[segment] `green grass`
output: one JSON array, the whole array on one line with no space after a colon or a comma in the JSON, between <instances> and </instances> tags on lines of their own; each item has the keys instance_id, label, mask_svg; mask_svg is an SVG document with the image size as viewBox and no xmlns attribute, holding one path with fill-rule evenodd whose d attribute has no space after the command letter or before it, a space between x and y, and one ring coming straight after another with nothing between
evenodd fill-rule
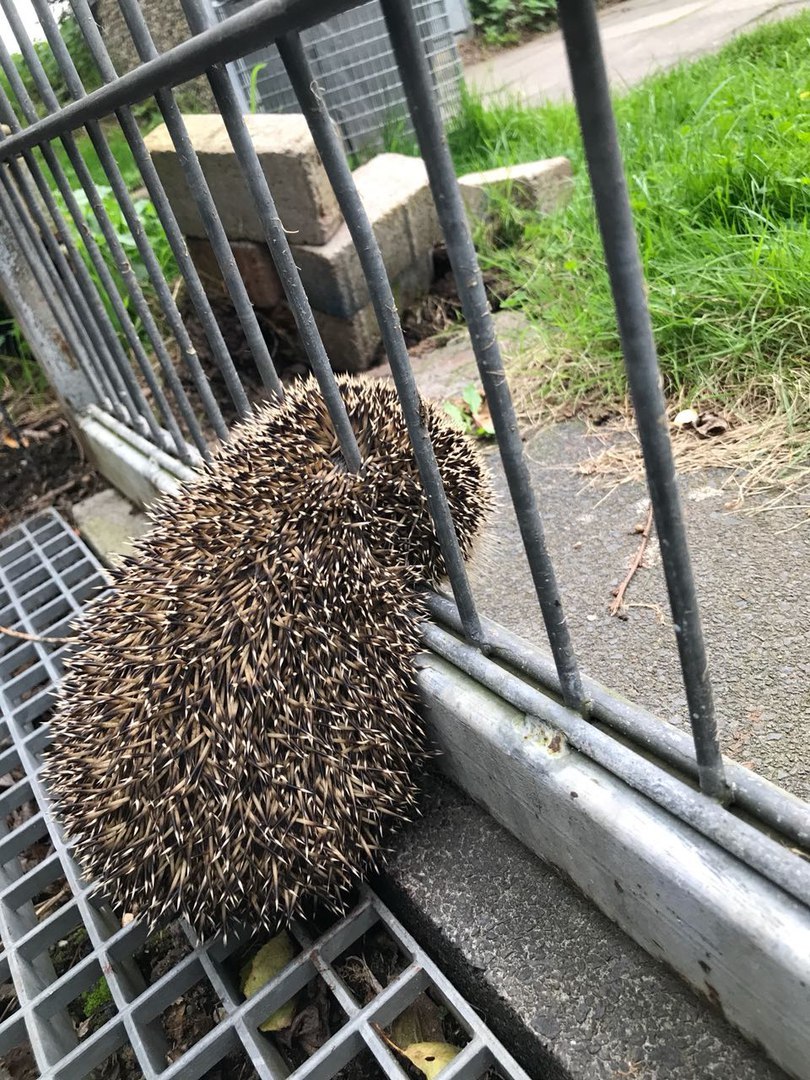
<instances>
[{"instance_id":1,"label":"green grass","mask_svg":"<svg viewBox=\"0 0 810 1080\"><path fill-rule=\"evenodd\" d=\"M742 398L783 414L789 424L810 431L810 65L810 14L804 14L740 38L715 55L649 79L615 101L616 116L649 293L649 302L668 394L728 408ZM574 110L569 104L528 108L509 101L486 106L468 95L448 135L458 173L558 155L570 156L577 177L574 197L567 209L543 219L502 206L500 228L478 236L483 263L506 274L517 288L508 303L523 310L545 330L545 358L535 368L537 393L551 405L622 399L625 387L612 304Z\"/></svg>"}]
</instances>

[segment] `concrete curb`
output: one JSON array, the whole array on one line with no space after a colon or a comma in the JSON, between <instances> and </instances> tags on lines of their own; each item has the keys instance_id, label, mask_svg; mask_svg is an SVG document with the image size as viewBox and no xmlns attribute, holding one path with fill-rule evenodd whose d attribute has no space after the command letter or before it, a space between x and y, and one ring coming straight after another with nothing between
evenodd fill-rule
<instances>
[{"instance_id":1,"label":"concrete curb","mask_svg":"<svg viewBox=\"0 0 810 1080\"><path fill-rule=\"evenodd\" d=\"M428 655L421 668L420 685L432 733L441 747L443 772L540 858L555 866L646 951L675 969L737 1028L764 1049L787 1073L802 1080L810 1077L810 1032L805 1021L810 1012L810 913L807 908L570 747L562 735L535 718L525 716L440 658Z\"/></svg>"}]
</instances>

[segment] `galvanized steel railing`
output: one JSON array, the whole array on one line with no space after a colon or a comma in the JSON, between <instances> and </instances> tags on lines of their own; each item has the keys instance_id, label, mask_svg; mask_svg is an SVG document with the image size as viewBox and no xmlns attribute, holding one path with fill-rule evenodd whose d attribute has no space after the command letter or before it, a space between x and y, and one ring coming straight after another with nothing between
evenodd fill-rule
<instances>
[{"instance_id":1,"label":"galvanized steel railing","mask_svg":"<svg viewBox=\"0 0 810 1080\"><path fill-rule=\"evenodd\" d=\"M436 624L426 632L426 644L519 707L549 717L577 748L805 903L810 895L810 866L790 848L810 841L810 814L806 806L721 756L697 600L666 424L666 411L592 0L559 0L561 22L640 435L688 702L692 740L580 676L548 550L483 284L411 5L405 0L381 0L385 18L458 287L554 662L477 613L431 443L422 422L416 385L380 250L298 37L299 29L356 5L346 0L264 0L212 26L195 0L181 0L192 32L189 40L159 56L137 0L118 0L142 63L127 75L117 77L86 0L71 1L105 85L86 95L45 0L32 0L74 101L60 108L10 0L0 0L48 112L40 118L3 46L0 59L27 125L21 127L9 100L0 99L0 116L11 132L0 144L0 212L6 217L45 295L61 297L52 312L103 409L191 467L208 454L207 440L74 142L73 132L85 125L148 271L161 312L174 335L212 431L223 438L228 431L170 291L156 263L98 121L114 113L129 143L238 415L249 412L248 401L130 107L153 94L163 115L264 386L276 396L284 393L170 87L206 72L261 222L312 370L322 390L349 470L361 470L362 460L324 346L225 65L262 44L275 40L359 254L449 574L454 602L438 596L430 602ZM92 241L50 141L59 139L89 199L168 387L165 394L98 246ZM102 286L98 291L55 201L35 150L42 152ZM107 298L155 403L150 406L103 304ZM561 697L560 705L532 686L528 679Z\"/></svg>"}]
</instances>

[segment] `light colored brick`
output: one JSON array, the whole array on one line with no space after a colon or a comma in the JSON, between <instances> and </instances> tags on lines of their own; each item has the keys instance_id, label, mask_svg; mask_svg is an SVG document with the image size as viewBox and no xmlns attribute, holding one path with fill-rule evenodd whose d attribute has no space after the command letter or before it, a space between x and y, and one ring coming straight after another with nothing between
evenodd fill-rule
<instances>
[{"instance_id":1,"label":"light colored brick","mask_svg":"<svg viewBox=\"0 0 810 1080\"><path fill-rule=\"evenodd\" d=\"M249 241L232 241L230 246L250 300L258 308L271 310L284 300L284 294L279 277L266 244ZM187 243L189 252L208 294L224 295L226 291L220 268L208 239L188 238Z\"/></svg>"},{"instance_id":2,"label":"light colored brick","mask_svg":"<svg viewBox=\"0 0 810 1080\"><path fill-rule=\"evenodd\" d=\"M431 221L430 210L432 206L424 163L420 159L394 154L382 154L355 170L353 176L361 199L371 221L390 280L394 280L416 260L432 249L436 235L435 210ZM369 293L347 225L343 224L329 241L322 246L304 245L295 248L296 261L304 284L313 306L326 315L346 319L369 303Z\"/></svg>"},{"instance_id":3,"label":"light colored brick","mask_svg":"<svg viewBox=\"0 0 810 1080\"><path fill-rule=\"evenodd\" d=\"M347 318L337 317L315 310L315 319L334 370L356 372L368 370L381 343L381 336L372 304L368 303ZM427 252L406 269L393 284L392 289L400 313L429 290L432 280L432 252Z\"/></svg>"},{"instance_id":4,"label":"light colored brick","mask_svg":"<svg viewBox=\"0 0 810 1080\"><path fill-rule=\"evenodd\" d=\"M74 504L72 508L73 517L83 537L106 563L114 564L134 550L134 541L148 531L151 526L149 519L117 491L111 488L107 488Z\"/></svg>"},{"instance_id":5,"label":"light colored brick","mask_svg":"<svg viewBox=\"0 0 810 1080\"><path fill-rule=\"evenodd\" d=\"M442 241L442 235L435 203L428 181L426 169L422 158L411 159L418 164L418 173L417 166L412 166L414 175L420 175L423 179L421 186L415 191L406 208L406 214L411 245L415 257L425 250L429 250Z\"/></svg>"},{"instance_id":6,"label":"light colored brick","mask_svg":"<svg viewBox=\"0 0 810 1080\"><path fill-rule=\"evenodd\" d=\"M485 215L489 198L493 195L510 199L515 205L545 214L553 212L565 204L570 197L573 186L572 170L569 159L562 157L549 159L468 174L458 180L469 216L474 219Z\"/></svg>"},{"instance_id":7,"label":"light colored brick","mask_svg":"<svg viewBox=\"0 0 810 1080\"><path fill-rule=\"evenodd\" d=\"M279 216L292 243L322 244L329 240L341 224L341 215L304 117L297 114L265 114L250 114L244 118L276 204ZM223 121L218 114L190 114L185 117L186 126L229 239L264 242L265 236ZM190 237L204 237L205 233L166 126L161 124L147 136L146 142L183 234Z\"/></svg>"}]
</instances>

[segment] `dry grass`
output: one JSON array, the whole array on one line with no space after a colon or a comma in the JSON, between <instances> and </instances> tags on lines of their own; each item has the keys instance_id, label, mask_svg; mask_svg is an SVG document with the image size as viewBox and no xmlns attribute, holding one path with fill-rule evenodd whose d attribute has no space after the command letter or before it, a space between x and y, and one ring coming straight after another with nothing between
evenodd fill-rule
<instances>
[{"instance_id":1,"label":"dry grass","mask_svg":"<svg viewBox=\"0 0 810 1080\"><path fill-rule=\"evenodd\" d=\"M670 423L670 435L677 472L683 476L715 469L727 472L721 486L730 492L725 508L758 514L769 511L803 509L810 524L810 444L805 433L796 434L780 413L765 415L760 411L725 410L723 416L729 423L728 429L718 437L705 438ZM600 487L644 480L644 469L640 446L631 412L592 430L605 439L605 448L574 467ZM678 410L670 409L670 421Z\"/></svg>"},{"instance_id":2,"label":"dry grass","mask_svg":"<svg viewBox=\"0 0 810 1080\"><path fill-rule=\"evenodd\" d=\"M729 491L728 508L751 513L804 509L810 523L810 371L794 374L796 392L790 401L785 401L776 385L754 385L726 406L716 404L725 397L717 387L706 387L705 396L688 400L681 396L668 402L671 441L677 471L683 475L718 469L727 474L721 485ZM590 435L603 443L605 448L571 466L594 486L613 489L617 484L644 481L644 465L629 398L591 393L571 396L565 389L566 358L552 360L553 352L541 351L524 336L520 345L507 350L507 367L519 417L526 426L536 428L575 417L585 421ZM718 435L706 438L673 422L680 411L692 406L700 413L715 413L728 427ZM561 392L548 392L557 382Z\"/></svg>"}]
</instances>

